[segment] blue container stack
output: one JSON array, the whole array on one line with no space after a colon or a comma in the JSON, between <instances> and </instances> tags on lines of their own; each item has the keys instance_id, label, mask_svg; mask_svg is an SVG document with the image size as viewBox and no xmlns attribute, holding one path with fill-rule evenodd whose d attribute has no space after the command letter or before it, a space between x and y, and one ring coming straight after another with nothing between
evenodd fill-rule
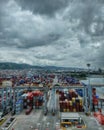
<instances>
[{"instance_id":1,"label":"blue container stack","mask_svg":"<svg viewBox=\"0 0 104 130\"><path fill-rule=\"evenodd\" d=\"M97 100L99 97L97 94L96 96Z\"/></svg>"},{"instance_id":2,"label":"blue container stack","mask_svg":"<svg viewBox=\"0 0 104 130\"><path fill-rule=\"evenodd\" d=\"M79 96L83 97L83 90L81 89L76 89L76 93L77 92Z\"/></svg>"},{"instance_id":3,"label":"blue container stack","mask_svg":"<svg viewBox=\"0 0 104 130\"><path fill-rule=\"evenodd\" d=\"M38 99L39 102L43 102L43 96L39 96Z\"/></svg>"},{"instance_id":4,"label":"blue container stack","mask_svg":"<svg viewBox=\"0 0 104 130\"><path fill-rule=\"evenodd\" d=\"M23 93L22 91L18 91L20 92L16 92L18 93L16 94L19 100L20 98L21 100L21 97Z\"/></svg>"},{"instance_id":5,"label":"blue container stack","mask_svg":"<svg viewBox=\"0 0 104 130\"><path fill-rule=\"evenodd\" d=\"M18 100L16 103L16 114L20 114L22 112L23 108L23 100Z\"/></svg>"}]
</instances>

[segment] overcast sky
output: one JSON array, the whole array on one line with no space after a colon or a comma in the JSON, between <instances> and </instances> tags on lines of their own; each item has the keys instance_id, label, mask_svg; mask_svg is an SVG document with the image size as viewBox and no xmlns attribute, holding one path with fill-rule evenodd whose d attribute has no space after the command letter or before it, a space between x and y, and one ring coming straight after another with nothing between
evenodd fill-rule
<instances>
[{"instance_id":1,"label":"overcast sky","mask_svg":"<svg viewBox=\"0 0 104 130\"><path fill-rule=\"evenodd\" d=\"M9 62L22 63L26 63L34 65L43 65L41 66L48 65L57 66L78 67L86 67L86 64L89 63L94 67L99 67L104 68L104 10L104 0L0 0L0 62Z\"/></svg>"}]
</instances>

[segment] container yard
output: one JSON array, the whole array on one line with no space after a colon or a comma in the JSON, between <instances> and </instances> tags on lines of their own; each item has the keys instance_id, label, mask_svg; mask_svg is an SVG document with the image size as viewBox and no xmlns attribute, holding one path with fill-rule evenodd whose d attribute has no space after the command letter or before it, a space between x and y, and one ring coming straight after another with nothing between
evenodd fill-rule
<instances>
[{"instance_id":1,"label":"container yard","mask_svg":"<svg viewBox=\"0 0 104 130\"><path fill-rule=\"evenodd\" d=\"M103 130L104 128L104 112L103 114L104 108L104 97L103 93L98 93L98 86L102 87L104 85L104 81L102 84L92 84L92 86L88 87L89 84L88 84L70 76L64 73L65 74L59 73L40 73L32 72L32 74L28 76L28 73L23 74L11 75L13 76L8 75L4 77L0 77L0 85L1 83L0 90L0 129L3 130L33 130L31 129L38 130L71 130L69 129L75 130L79 129L94 130Z\"/></svg>"}]
</instances>

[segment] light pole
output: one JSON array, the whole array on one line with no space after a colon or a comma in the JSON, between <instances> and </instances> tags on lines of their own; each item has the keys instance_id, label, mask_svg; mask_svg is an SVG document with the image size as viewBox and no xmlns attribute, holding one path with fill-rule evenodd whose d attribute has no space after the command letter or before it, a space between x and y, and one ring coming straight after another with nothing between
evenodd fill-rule
<instances>
[{"instance_id":1,"label":"light pole","mask_svg":"<svg viewBox=\"0 0 104 130\"><path fill-rule=\"evenodd\" d=\"M91 64L89 63L87 64L88 70L88 86L90 86L90 68Z\"/></svg>"},{"instance_id":2,"label":"light pole","mask_svg":"<svg viewBox=\"0 0 104 130\"><path fill-rule=\"evenodd\" d=\"M92 110L92 88L90 84L90 68L91 64L89 63L87 64L88 70L88 95L89 99L90 111Z\"/></svg>"}]
</instances>

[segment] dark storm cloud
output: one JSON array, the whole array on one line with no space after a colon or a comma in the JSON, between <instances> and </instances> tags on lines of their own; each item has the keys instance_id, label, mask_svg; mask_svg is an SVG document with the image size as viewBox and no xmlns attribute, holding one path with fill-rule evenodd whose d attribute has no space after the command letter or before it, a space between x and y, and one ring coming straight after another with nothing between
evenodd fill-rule
<instances>
[{"instance_id":1,"label":"dark storm cloud","mask_svg":"<svg viewBox=\"0 0 104 130\"><path fill-rule=\"evenodd\" d=\"M84 28L85 32L86 33L90 35L91 36L97 36L104 35L104 19L102 15L104 12L102 12L104 4L104 1L102 0L77 0L79 1L74 1L72 6L73 6L71 11L70 13L72 20L73 18L76 19L80 19L80 27L83 28ZM92 29L93 27L93 31Z\"/></svg>"},{"instance_id":2,"label":"dark storm cloud","mask_svg":"<svg viewBox=\"0 0 104 130\"><path fill-rule=\"evenodd\" d=\"M104 40L103 43L99 50L99 54L97 59L98 59L97 63L95 64L102 66L100 67L104 68Z\"/></svg>"},{"instance_id":3,"label":"dark storm cloud","mask_svg":"<svg viewBox=\"0 0 104 130\"><path fill-rule=\"evenodd\" d=\"M89 43L90 45L91 38L87 38L87 35L86 37L84 36L79 35L78 38L81 48L83 48L87 46L88 46Z\"/></svg>"},{"instance_id":4,"label":"dark storm cloud","mask_svg":"<svg viewBox=\"0 0 104 130\"><path fill-rule=\"evenodd\" d=\"M48 59L54 61L58 61L56 60L61 61L63 61L64 58L63 57L59 57L54 54L51 55L49 54L47 55L43 56L45 55L41 56L39 55L35 56L35 58L40 59Z\"/></svg>"},{"instance_id":5,"label":"dark storm cloud","mask_svg":"<svg viewBox=\"0 0 104 130\"><path fill-rule=\"evenodd\" d=\"M50 16L54 15L55 13L56 12L61 9L62 9L68 5L69 0L15 0L22 8L24 10L29 10L33 12L35 14L42 14Z\"/></svg>"},{"instance_id":6,"label":"dark storm cloud","mask_svg":"<svg viewBox=\"0 0 104 130\"><path fill-rule=\"evenodd\" d=\"M84 26L85 30L89 35L94 36L99 36L104 35L104 18L103 20L101 13L102 15L101 8L102 8L104 4L103 5L97 1L95 4L95 1L91 2L91 1L87 3L87 5L83 11L81 19L82 21L82 25Z\"/></svg>"},{"instance_id":7,"label":"dark storm cloud","mask_svg":"<svg viewBox=\"0 0 104 130\"><path fill-rule=\"evenodd\" d=\"M24 49L28 48L27 49L36 46L34 47L39 46L45 46L50 44L54 44L54 42L58 40L61 36L60 34L53 34L55 33L51 34L53 33L44 36L44 37L40 39L35 37L34 37L30 39L25 37L26 38L21 37L21 33L20 35L16 33L11 34L13 33L5 33L5 35L1 36L0 37L0 41L1 45L0 43L1 48L3 46L10 46L14 47L12 46L20 48L26 48Z\"/></svg>"},{"instance_id":8,"label":"dark storm cloud","mask_svg":"<svg viewBox=\"0 0 104 130\"><path fill-rule=\"evenodd\" d=\"M31 39L25 39L27 38L23 39L21 37L20 43L22 44L17 44L17 47L20 48L26 48L24 49L28 48L26 49L36 46L34 47L41 46L45 46L50 44L54 44L54 42L58 40L61 36L62 35L57 34L53 34L55 33L51 34L53 33L49 34L40 39L35 38Z\"/></svg>"},{"instance_id":9,"label":"dark storm cloud","mask_svg":"<svg viewBox=\"0 0 104 130\"><path fill-rule=\"evenodd\" d=\"M71 55L73 58L78 58L82 57L82 54L77 52Z\"/></svg>"},{"instance_id":10,"label":"dark storm cloud","mask_svg":"<svg viewBox=\"0 0 104 130\"><path fill-rule=\"evenodd\" d=\"M15 3L11 3L14 1L10 0L3 0L1 1L0 10L0 20L1 18L0 25L0 46L9 46L21 48L30 48L36 46L41 46L45 45L54 44L54 41L57 41L61 36L60 32L55 31L55 27L51 27L54 23L51 24L51 20L49 24L49 22L47 22L49 19L45 19L45 21L40 16L39 18L33 15L29 14L30 15L25 16L25 12L23 16L21 9L20 11L18 7L17 7ZM49 25L46 25L46 23L43 23L46 21ZM14 8L12 7L15 6L16 6L17 10ZM34 16L36 20L33 20L33 18ZM16 13L11 11L17 11ZM53 31L51 31L52 30L53 28ZM29 16L31 15L31 17ZM21 18L21 22L20 20ZM50 28L50 31L49 30ZM44 31L41 31L42 30Z\"/></svg>"},{"instance_id":11,"label":"dark storm cloud","mask_svg":"<svg viewBox=\"0 0 104 130\"><path fill-rule=\"evenodd\" d=\"M104 48L104 1L102 0L86 0L86 4L82 10L82 14L80 18L81 18L81 25L84 29L86 34L87 33L90 36L89 40L80 41L80 44L84 44L84 43L88 44L92 44L92 50L97 49L97 54L94 53L90 58L89 56L89 62L95 63L95 65L99 66L104 67L104 52L102 48ZM101 45L102 46L97 46L97 43L100 43ZM93 37L96 37L94 41ZM85 42L86 41L88 42Z\"/></svg>"},{"instance_id":12,"label":"dark storm cloud","mask_svg":"<svg viewBox=\"0 0 104 130\"><path fill-rule=\"evenodd\" d=\"M93 44L92 45L90 50L85 58L87 60L84 60L88 63L91 63L93 67L94 66L104 68L104 51L103 50L104 46L103 42L99 42L98 44L97 41L95 45L95 43Z\"/></svg>"}]
</instances>

